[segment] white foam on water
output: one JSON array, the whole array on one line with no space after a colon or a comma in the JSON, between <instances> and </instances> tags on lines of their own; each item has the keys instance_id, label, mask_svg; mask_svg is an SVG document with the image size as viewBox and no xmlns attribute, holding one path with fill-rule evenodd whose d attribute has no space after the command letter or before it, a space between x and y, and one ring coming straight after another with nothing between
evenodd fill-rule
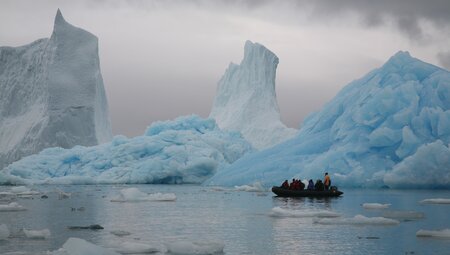
<instances>
[{"instance_id":1,"label":"white foam on water","mask_svg":"<svg viewBox=\"0 0 450 255\"><path fill-rule=\"evenodd\" d=\"M319 224L330 225L377 225L381 226L388 225L398 225L400 222L397 220L381 217L368 217L361 215L357 215L352 218L335 218L331 219L325 218L317 218L313 219L313 223Z\"/></svg>"},{"instance_id":2,"label":"white foam on water","mask_svg":"<svg viewBox=\"0 0 450 255\"><path fill-rule=\"evenodd\" d=\"M311 217L317 217L321 218L332 217L339 217L342 215L341 214L334 212L326 210L296 210L286 209L279 207L274 207L269 214L269 216L274 217L296 217L300 218Z\"/></svg>"},{"instance_id":3,"label":"white foam on water","mask_svg":"<svg viewBox=\"0 0 450 255\"><path fill-rule=\"evenodd\" d=\"M391 204L372 203L363 203L362 206L364 209L384 209L389 208Z\"/></svg>"},{"instance_id":4,"label":"white foam on water","mask_svg":"<svg viewBox=\"0 0 450 255\"><path fill-rule=\"evenodd\" d=\"M443 238L450 238L450 229L444 229L442 230L421 230L417 231L416 236L419 237L424 237Z\"/></svg>"}]
</instances>

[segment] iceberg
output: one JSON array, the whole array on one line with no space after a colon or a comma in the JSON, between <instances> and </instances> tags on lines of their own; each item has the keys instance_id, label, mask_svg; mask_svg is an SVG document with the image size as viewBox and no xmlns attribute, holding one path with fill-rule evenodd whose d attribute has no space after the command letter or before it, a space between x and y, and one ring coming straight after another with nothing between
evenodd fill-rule
<instances>
[{"instance_id":1,"label":"iceberg","mask_svg":"<svg viewBox=\"0 0 450 255\"><path fill-rule=\"evenodd\" d=\"M0 171L0 184L123 184L179 184L183 183L200 184L210 177L220 168L232 163L246 153L253 151L253 147L237 132L225 132L219 129L213 119L204 119L194 115L177 118L172 121L159 121L154 123L146 130L145 135L132 138L127 138L123 136L116 136L111 142L89 147L79 146L69 149L57 148L48 148L37 154L26 157L12 164ZM124 193L132 197L142 195L138 192Z\"/></svg>"},{"instance_id":2,"label":"iceberg","mask_svg":"<svg viewBox=\"0 0 450 255\"><path fill-rule=\"evenodd\" d=\"M100 70L100 65L98 53L98 39L93 34L73 26L65 21L59 9L55 18L53 33L50 38L40 39L27 45L19 47L0 47L0 169L23 157L40 152L43 148L54 147L70 148L76 145L91 146L110 141L112 136L107 99Z\"/></svg>"},{"instance_id":3,"label":"iceberg","mask_svg":"<svg viewBox=\"0 0 450 255\"><path fill-rule=\"evenodd\" d=\"M258 181L267 186L280 185L285 179L296 178L319 179L326 171L331 175L332 185L343 187L374 187L409 188L450 188L449 168L450 164L450 72L412 57L408 52L398 52L381 67L372 71L363 77L348 84L320 111L309 115L305 120L297 136L273 147L247 155L220 171L208 181L209 185L231 186L248 184Z\"/></svg>"},{"instance_id":4,"label":"iceberg","mask_svg":"<svg viewBox=\"0 0 450 255\"><path fill-rule=\"evenodd\" d=\"M276 55L260 44L247 41L244 48L244 57L240 65L231 63L223 76L218 83L217 91L213 106L209 117L214 118L221 129L241 132L244 138L248 140L255 148L260 149L269 147L293 137L297 133L296 129L288 128L281 122L279 109L276 97L275 82L276 70L279 60Z\"/></svg>"},{"instance_id":5,"label":"iceberg","mask_svg":"<svg viewBox=\"0 0 450 255\"><path fill-rule=\"evenodd\" d=\"M63 244L62 248L52 252L49 252L49 254L56 255L120 255L120 254L114 251L98 246L86 241L87 240L71 237Z\"/></svg>"},{"instance_id":6,"label":"iceberg","mask_svg":"<svg viewBox=\"0 0 450 255\"><path fill-rule=\"evenodd\" d=\"M49 238L51 235L51 233L49 229L35 230L31 230L23 229L23 231L25 234L27 238L32 239L49 239Z\"/></svg>"}]
</instances>

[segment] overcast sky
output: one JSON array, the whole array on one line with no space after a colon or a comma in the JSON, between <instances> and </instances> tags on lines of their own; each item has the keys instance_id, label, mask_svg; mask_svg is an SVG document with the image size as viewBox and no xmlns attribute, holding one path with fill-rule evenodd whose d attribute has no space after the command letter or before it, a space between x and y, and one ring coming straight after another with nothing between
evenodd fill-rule
<instances>
[{"instance_id":1,"label":"overcast sky","mask_svg":"<svg viewBox=\"0 0 450 255\"><path fill-rule=\"evenodd\" d=\"M72 1L1 0L0 5L0 46L18 46L27 44L39 38L50 37L57 8L61 9L63 15L67 21L96 35L99 39L100 62L106 91L108 98L114 134L140 135L152 121L165 120L192 113L205 117L209 115L218 82L230 62L241 63L245 40L259 42L275 53L280 59L277 72L276 89L283 122L289 126L298 128L305 116L313 111L317 111L345 85L381 65L399 50L409 51L412 56L450 70L450 0L406 0L402 1L382 0L332 0L320 1L304 0L194 1L173 0L169 1L82 0Z\"/></svg>"}]
</instances>

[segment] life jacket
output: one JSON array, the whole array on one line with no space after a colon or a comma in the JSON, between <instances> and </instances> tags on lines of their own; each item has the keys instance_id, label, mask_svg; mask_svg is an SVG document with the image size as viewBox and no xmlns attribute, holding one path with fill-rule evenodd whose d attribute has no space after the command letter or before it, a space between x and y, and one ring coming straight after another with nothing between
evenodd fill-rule
<instances>
[{"instance_id":1,"label":"life jacket","mask_svg":"<svg viewBox=\"0 0 450 255\"><path fill-rule=\"evenodd\" d=\"M327 175L325 176L324 185L326 186L330 186L331 183L329 175Z\"/></svg>"}]
</instances>

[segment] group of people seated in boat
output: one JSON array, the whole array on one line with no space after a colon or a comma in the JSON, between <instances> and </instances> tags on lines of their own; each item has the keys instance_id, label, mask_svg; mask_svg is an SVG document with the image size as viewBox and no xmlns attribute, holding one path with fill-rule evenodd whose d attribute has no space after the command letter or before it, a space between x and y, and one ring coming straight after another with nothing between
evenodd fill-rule
<instances>
[{"instance_id":1,"label":"group of people seated in boat","mask_svg":"<svg viewBox=\"0 0 450 255\"><path fill-rule=\"evenodd\" d=\"M293 190L305 190L306 186L306 190L313 191L328 191L330 187L331 183L331 180L328 174L329 173L325 173L324 181L323 182L319 179L314 183L312 179L309 180L307 186L299 179L292 179L292 181L290 184L287 179L282 183L281 187L286 189Z\"/></svg>"}]
</instances>

